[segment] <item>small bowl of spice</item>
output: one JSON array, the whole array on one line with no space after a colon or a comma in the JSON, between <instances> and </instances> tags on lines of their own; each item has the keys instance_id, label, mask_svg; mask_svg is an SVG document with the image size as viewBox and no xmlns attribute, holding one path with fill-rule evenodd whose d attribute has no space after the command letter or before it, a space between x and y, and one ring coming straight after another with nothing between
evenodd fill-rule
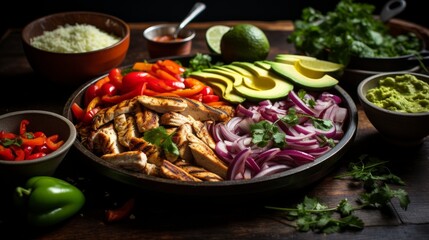
<instances>
[{"instance_id":1,"label":"small bowl of spice","mask_svg":"<svg viewBox=\"0 0 429 240\"><path fill-rule=\"evenodd\" d=\"M367 117L373 125L378 131L387 141L396 145L407 146L412 146L419 145L429 134L429 75L412 72L389 72L387 73L382 73L368 77L359 83L357 90L359 100Z\"/></svg>"},{"instance_id":2,"label":"small bowl of spice","mask_svg":"<svg viewBox=\"0 0 429 240\"><path fill-rule=\"evenodd\" d=\"M102 13L92 12L62 12L42 17L31 22L25 26L22 32L22 40L24 49L27 59L34 71L43 78L51 81L60 85L77 86L121 64L125 58L129 47L130 37L130 28L124 21L114 16Z\"/></svg>"},{"instance_id":3,"label":"small bowl of spice","mask_svg":"<svg viewBox=\"0 0 429 240\"><path fill-rule=\"evenodd\" d=\"M187 28L182 29L179 33L177 38L173 38L173 34L177 28L177 24L160 24L149 27L143 31L143 36L146 42L146 47L150 57L152 58L156 58L174 56L181 56L190 54L192 47L192 41L196 34L194 30Z\"/></svg>"}]
</instances>

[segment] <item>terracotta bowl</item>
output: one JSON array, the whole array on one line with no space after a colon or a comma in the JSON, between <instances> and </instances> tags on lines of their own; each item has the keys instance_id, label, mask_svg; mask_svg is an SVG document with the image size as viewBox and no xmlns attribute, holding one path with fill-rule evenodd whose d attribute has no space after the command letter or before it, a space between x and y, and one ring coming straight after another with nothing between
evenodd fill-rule
<instances>
[{"instance_id":1,"label":"terracotta bowl","mask_svg":"<svg viewBox=\"0 0 429 240\"><path fill-rule=\"evenodd\" d=\"M116 17L102 13L92 12L66 12L49 15L35 20L24 27L22 34L22 40L25 53L30 64L34 71L41 76L53 82L61 85L78 86L87 81L121 64L125 58L129 47L130 39L130 28L124 21ZM67 24L71 25L80 24L87 24L92 25L104 32L120 37L120 41L108 47L93 51L78 53L62 53L46 51L35 47L30 44L31 39L44 33L44 31L52 31L59 27Z\"/></svg>"},{"instance_id":2,"label":"terracotta bowl","mask_svg":"<svg viewBox=\"0 0 429 240\"><path fill-rule=\"evenodd\" d=\"M399 72L390 72L382 73L365 78L358 86L357 91L358 96L366 115L370 121L387 142L389 142L395 145L406 146L415 146L421 144L425 137L429 135L429 111L420 113L407 113L388 110L378 106L371 102L366 97L367 91L378 86L380 80L389 77L394 77L399 75L410 74L415 76L419 79L428 83L429 83L429 75L426 75L418 73L405 71Z\"/></svg>"},{"instance_id":3,"label":"terracotta bowl","mask_svg":"<svg viewBox=\"0 0 429 240\"><path fill-rule=\"evenodd\" d=\"M185 28L181 30L178 36L178 39L172 40L160 40L159 37L165 37L172 36L177 26L176 24L161 24L149 27L143 31L143 36L145 40L148 53L151 58L155 58L177 56L182 56L190 54L192 47L192 41L195 36L195 31Z\"/></svg>"},{"instance_id":4,"label":"terracotta bowl","mask_svg":"<svg viewBox=\"0 0 429 240\"><path fill-rule=\"evenodd\" d=\"M76 139L77 134L76 129L71 121L60 115L49 111L37 110L26 110L7 113L0 116L0 131L19 133L19 127L21 120L26 119L30 122L27 127L27 130L32 132L41 131L47 136L55 134L59 134L59 139L64 140L64 144L60 148L55 151L50 153L43 157L37 159L16 161L8 160L0 160L0 180L8 182L22 182L31 177L41 175L45 175L49 176L54 174L56 170L61 163Z\"/></svg>"}]
</instances>

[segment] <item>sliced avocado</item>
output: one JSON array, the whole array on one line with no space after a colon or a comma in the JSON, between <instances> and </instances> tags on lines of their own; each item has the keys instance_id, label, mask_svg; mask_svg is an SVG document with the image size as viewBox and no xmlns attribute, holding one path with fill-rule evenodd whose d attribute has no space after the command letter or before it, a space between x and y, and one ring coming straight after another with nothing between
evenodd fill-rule
<instances>
[{"instance_id":1,"label":"sliced avocado","mask_svg":"<svg viewBox=\"0 0 429 240\"><path fill-rule=\"evenodd\" d=\"M268 86L267 87L266 83L262 82L261 85L258 85L259 82L252 78L256 77L255 76L255 74L250 71L249 70L236 65L230 64L226 65L223 65L224 67L236 72L237 73L243 76L243 80L242 80L244 84L245 85L250 88L257 90L264 90L272 87L273 84L271 84ZM271 82L270 80L269 83Z\"/></svg>"},{"instance_id":2,"label":"sliced avocado","mask_svg":"<svg viewBox=\"0 0 429 240\"><path fill-rule=\"evenodd\" d=\"M315 60L316 58L314 57L302 55L290 54L277 54L275 57L274 61L284 63L290 64L294 64L295 62L303 59L310 60Z\"/></svg>"},{"instance_id":3,"label":"sliced avocado","mask_svg":"<svg viewBox=\"0 0 429 240\"><path fill-rule=\"evenodd\" d=\"M271 66L270 64L265 61L267 60L262 60L260 61L256 61L253 63L257 66L262 68L266 70L270 70Z\"/></svg>"},{"instance_id":4,"label":"sliced avocado","mask_svg":"<svg viewBox=\"0 0 429 240\"><path fill-rule=\"evenodd\" d=\"M190 73L190 75L189 76L197 79L203 82L208 85L216 88L217 90L216 94L220 96L224 99L230 102L235 103L240 103L246 100L245 99L245 98L234 93L234 91L233 80L220 74L213 73L202 71L197 71Z\"/></svg>"},{"instance_id":5,"label":"sliced avocado","mask_svg":"<svg viewBox=\"0 0 429 240\"><path fill-rule=\"evenodd\" d=\"M271 66L272 71L289 80L303 88L310 90L323 90L331 88L338 84L338 80L327 74L325 74L319 78L311 78L302 74L296 69L294 65L282 63L274 61L267 61Z\"/></svg>"},{"instance_id":6,"label":"sliced avocado","mask_svg":"<svg viewBox=\"0 0 429 240\"><path fill-rule=\"evenodd\" d=\"M292 84L277 76L273 73L263 68L259 67L252 63L244 62L236 62L231 64L244 69L252 73L253 77L254 85L259 86L263 85L266 89L255 89L247 87L245 84L235 87L236 91L244 96L251 101L259 101L271 99L279 99L287 96L293 88ZM267 81L270 84L266 84ZM271 88L267 88L268 85Z\"/></svg>"},{"instance_id":7,"label":"sliced avocado","mask_svg":"<svg viewBox=\"0 0 429 240\"><path fill-rule=\"evenodd\" d=\"M240 74L227 68L223 68L222 67L218 68L209 68L202 70L205 72L215 73L218 74L231 78L233 82L233 86L237 86L242 84L243 82L243 76Z\"/></svg>"}]
</instances>

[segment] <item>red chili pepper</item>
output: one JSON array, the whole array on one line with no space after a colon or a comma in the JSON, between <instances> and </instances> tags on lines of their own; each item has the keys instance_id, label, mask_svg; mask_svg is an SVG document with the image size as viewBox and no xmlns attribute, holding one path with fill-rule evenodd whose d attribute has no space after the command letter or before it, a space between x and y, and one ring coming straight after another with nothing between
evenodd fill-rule
<instances>
[{"instance_id":1,"label":"red chili pepper","mask_svg":"<svg viewBox=\"0 0 429 240\"><path fill-rule=\"evenodd\" d=\"M53 135L46 138L46 146L52 151L54 151L61 147L64 143L64 140L62 140L58 141L59 137L58 133Z\"/></svg>"},{"instance_id":2,"label":"red chili pepper","mask_svg":"<svg viewBox=\"0 0 429 240\"><path fill-rule=\"evenodd\" d=\"M46 145L45 143L44 145L40 146L34 146L34 148L32 152L33 153L42 152L47 154L51 152L52 152Z\"/></svg>"}]
</instances>

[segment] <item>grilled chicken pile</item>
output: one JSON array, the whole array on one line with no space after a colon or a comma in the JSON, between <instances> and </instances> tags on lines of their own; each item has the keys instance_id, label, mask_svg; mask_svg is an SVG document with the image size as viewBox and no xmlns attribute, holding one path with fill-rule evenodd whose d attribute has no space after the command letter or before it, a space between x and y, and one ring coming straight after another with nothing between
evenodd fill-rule
<instances>
[{"instance_id":1,"label":"grilled chicken pile","mask_svg":"<svg viewBox=\"0 0 429 240\"><path fill-rule=\"evenodd\" d=\"M214 153L215 143L208 129L208 124L223 121L228 121L234 114L234 109L231 105L214 108L192 99L176 97L153 97L142 95L122 102L116 105L102 109L94 117L90 125L77 124L76 126L82 144L102 159L114 165L127 170L154 176L183 181L221 181L225 179L227 174L227 165ZM179 156L164 152L160 147L145 140L142 135L147 131L161 126L165 127L169 133L174 133L173 140L179 150Z\"/></svg>"}]
</instances>

